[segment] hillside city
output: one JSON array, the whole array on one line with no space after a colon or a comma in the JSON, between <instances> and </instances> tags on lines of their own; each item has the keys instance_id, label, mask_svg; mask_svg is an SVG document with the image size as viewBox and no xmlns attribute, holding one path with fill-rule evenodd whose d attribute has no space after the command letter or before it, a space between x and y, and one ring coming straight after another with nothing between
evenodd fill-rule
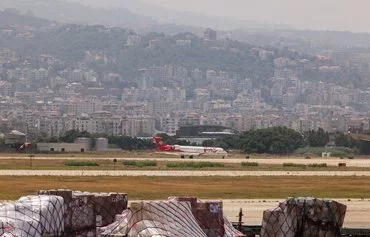
<instances>
[{"instance_id":1,"label":"hillside city","mask_svg":"<svg viewBox=\"0 0 370 237\"><path fill-rule=\"evenodd\" d=\"M44 20L10 10L0 11L2 21L0 31L0 133L16 130L26 133L31 140L43 137L58 137L71 130L85 131L92 134L104 134L112 136L150 136L157 133L175 134L182 125L219 125L238 132L254 129L282 126L302 132L321 128L330 133L354 130L369 130L370 86L370 53L359 50L324 49L314 54L296 51L286 46L282 47L262 46L229 38L228 34L207 28L200 37L190 32L171 35L152 33L141 35L126 29L113 27L66 24ZM54 34L59 34L50 43L46 43Z\"/></svg>"},{"instance_id":2,"label":"hillside city","mask_svg":"<svg viewBox=\"0 0 370 237\"><path fill-rule=\"evenodd\" d=\"M370 1L330 0L187 0L0 0L0 237L120 237L339 237L370 236L370 37L369 16Z\"/></svg>"}]
</instances>

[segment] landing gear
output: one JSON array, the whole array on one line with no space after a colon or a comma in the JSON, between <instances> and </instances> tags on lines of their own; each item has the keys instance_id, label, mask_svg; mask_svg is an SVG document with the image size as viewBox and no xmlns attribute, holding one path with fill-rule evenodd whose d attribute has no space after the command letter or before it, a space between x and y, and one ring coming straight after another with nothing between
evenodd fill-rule
<instances>
[{"instance_id":1,"label":"landing gear","mask_svg":"<svg viewBox=\"0 0 370 237\"><path fill-rule=\"evenodd\" d=\"M183 155L181 155L181 159L184 159L186 157Z\"/></svg>"},{"instance_id":2,"label":"landing gear","mask_svg":"<svg viewBox=\"0 0 370 237\"><path fill-rule=\"evenodd\" d=\"M192 154L191 156L190 154L189 159L193 159L194 158Z\"/></svg>"}]
</instances>

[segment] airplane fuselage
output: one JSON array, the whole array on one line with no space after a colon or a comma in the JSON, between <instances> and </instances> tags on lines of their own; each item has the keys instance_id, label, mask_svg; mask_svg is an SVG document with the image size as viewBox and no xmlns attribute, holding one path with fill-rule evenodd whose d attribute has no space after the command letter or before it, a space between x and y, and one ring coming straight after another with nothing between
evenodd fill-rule
<instances>
[{"instance_id":1,"label":"airplane fuselage","mask_svg":"<svg viewBox=\"0 0 370 237\"><path fill-rule=\"evenodd\" d=\"M216 156L225 157L229 154L222 148L218 147L211 147L193 146L189 146L173 145L163 144L160 137L154 137L154 140L157 146L157 149L158 153L182 156L180 157L185 158L186 155L187 156L191 158L195 156Z\"/></svg>"}]
</instances>

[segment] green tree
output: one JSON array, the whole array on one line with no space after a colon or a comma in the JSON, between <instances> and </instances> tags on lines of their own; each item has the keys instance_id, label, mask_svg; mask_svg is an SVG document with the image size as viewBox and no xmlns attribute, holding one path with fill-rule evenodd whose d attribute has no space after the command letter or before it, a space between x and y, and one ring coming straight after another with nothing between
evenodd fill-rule
<instances>
[{"instance_id":1,"label":"green tree","mask_svg":"<svg viewBox=\"0 0 370 237\"><path fill-rule=\"evenodd\" d=\"M214 147L215 145L215 140L205 140L202 142L202 146L207 147Z\"/></svg>"},{"instance_id":2,"label":"green tree","mask_svg":"<svg viewBox=\"0 0 370 237\"><path fill-rule=\"evenodd\" d=\"M68 143L72 143L76 140L74 139L81 137L85 137L90 138L91 136L91 134L85 131L79 132L81 131L73 130L69 130L71 131L67 131L64 135L59 138L60 141Z\"/></svg>"},{"instance_id":3,"label":"green tree","mask_svg":"<svg viewBox=\"0 0 370 237\"><path fill-rule=\"evenodd\" d=\"M125 136L116 136L118 137L111 136L113 137L109 137L109 144L114 144L118 146L120 148L124 150L141 150L154 149L155 147L155 145L152 140L149 140L136 138Z\"/></svg>"},{"instance_id":4,"label":"green tree","mask_svg":"<svg viewBox=\"0 0 370 237\"><path fill-rule=\"evenodd\" d=\"M336 146L348 147L351 148L358 147L359 145L359 144L356 139L352 138L350 135L344 134L336 134L335 137L335 142Z\"/></svg>"},{"instance_id":5,"label":"green tree","mask_svg":"<svg viewBox=\"0 0 370 237\"><path fill-rule=\"evenodd\" d=\"M317 131L311 130L304 133L305 140L307 145L311 147L323 147L327 145L329 141L329 134L326 132L321 128L320 127Z\"/></svg>"},{"instance_id":6,"label":"green tree","mask_svg":"<svg viewBox=\"0 0 370 237\"><path fill-rule=\"evenodd\" d=\"M276 153L276 154L292 152L303 145L303 137L297 132L291 129L284 127L275 127L271 128L253 130L249 131L242 134L233 141L234 148L240 149L248 152L265 153Z\"/></svg>"}]
</instances>

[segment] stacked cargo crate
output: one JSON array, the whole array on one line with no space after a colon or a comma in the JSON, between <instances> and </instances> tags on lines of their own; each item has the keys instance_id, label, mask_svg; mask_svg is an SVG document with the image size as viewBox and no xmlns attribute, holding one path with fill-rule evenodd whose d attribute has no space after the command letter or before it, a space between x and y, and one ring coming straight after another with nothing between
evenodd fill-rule
<instances>
[{"instance_id":1,"label":"stacked cargo crate","mask_svg":"<svg viewBox=\"0 0 370 237\"><path fill-rule=\"evenodd\" d=\"M38 195L54 195L63 197L66 212L64 216L65 232L66 233L72 236L95 236L96 227L106 226L114 222L116 215L121 213L126 210L128 201L127 194L117 193L96 193L82 192L67 190L41 190Z\"/></svg>"}]
</instances>

